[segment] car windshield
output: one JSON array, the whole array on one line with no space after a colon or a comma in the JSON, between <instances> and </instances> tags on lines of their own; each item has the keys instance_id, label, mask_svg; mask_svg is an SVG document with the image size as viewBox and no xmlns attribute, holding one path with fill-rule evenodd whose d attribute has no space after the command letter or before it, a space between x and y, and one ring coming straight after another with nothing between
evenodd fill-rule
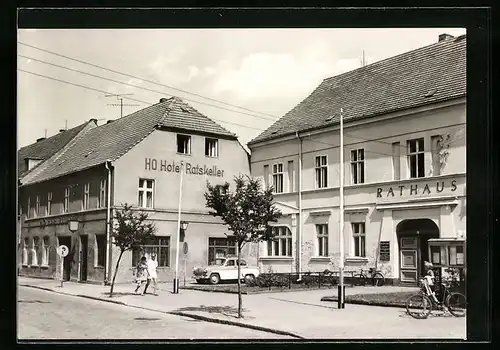
<instances>
[{"instance_id":1,"label":"car windshield","mask_svg":"<svg viewBox=\"0 0 500 350\"><path fill-rule=\"evenodd\" d=\"M216 265L223 266L226 260L227 259L222 258L220 259L216 259L215 264Z\"/></svg>"}]
</instances>

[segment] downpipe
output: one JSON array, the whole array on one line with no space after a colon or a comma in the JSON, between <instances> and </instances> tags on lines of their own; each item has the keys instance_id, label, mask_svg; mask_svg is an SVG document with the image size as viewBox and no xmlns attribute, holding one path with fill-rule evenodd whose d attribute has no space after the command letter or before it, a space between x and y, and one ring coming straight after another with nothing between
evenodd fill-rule
<instances>
[{"instance_id":1,"label":"downpipe","mask_svg":"<svg viewBox=\"0 0 500 350\"><path fill-rule=\"evenodd\" d=\"M298 145L298 202L299 218L297 236L297 244L298 248L297 251L297 255L299 275L297 282L301 282L302 280L301 268L302 264L302 228L303 224L302 215L302 141L297 130L296 135L299 142Z\"/></svg>"},{"instance_id":2,"label":"downpipe","mask_svg":"<svg viewBox=\"0 0 500 350\"><path fill-rule=\"evenodd\" d=\"M105 165L106 170L107 168L107 188L106 203L107 207L106 216L106 262L104 267L105 269L104 274L105 278L104 283L105 285L109 285L110 281L110 276L111 268L110 270L111 261L110 263L111 235L111 169L112 165L110 160L106 160Z\"/></svg>"}]
</instances>

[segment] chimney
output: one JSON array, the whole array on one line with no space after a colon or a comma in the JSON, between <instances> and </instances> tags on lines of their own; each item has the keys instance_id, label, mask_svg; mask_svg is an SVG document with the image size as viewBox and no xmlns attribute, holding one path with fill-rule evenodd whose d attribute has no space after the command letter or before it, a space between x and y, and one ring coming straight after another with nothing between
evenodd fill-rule
<instances>
[{"instance_id":1,"label":"chimney","mask_svg":"<svg viewBox=\"0 0 500 350\"><path fill-rule=\"evenodd\" d=\"M60 129L59 132L65 132L67 130L65 129Z\"/></svg>"},{"instance_id":2,"label":"chimney","mask_svg":"<svg viewBox=\"0 0 500 350\"><path fill-rule=\"evenodd\" d=\"M455 37L451 35L446 33L442 33L444 34L440 34L438 38L438 42L439 42L450 39L454 38Z\"/></svg>"},{"instance_id":3,"label":"chimney","mask_svg":"<svg viewBox=\"0 0 500 350\"><path fill-rule=\"evenodd\" d=\"M105 123L108 124L114 121L115 120L109 120Z\"/></svg>"},{"instance_id":4,"label":"chimney","mask_svg":"<svg viewBox=\"0 0 500 350\"><path fill-rule=\"evenodd\" d=\"M88 121L90 122L94 122L96 125L98 120L96 118L92 118Z\"/></svg>"},{"instance_id":5,"label":"chimney","mask_svg":"<svg viewBox=\"0 0 500 350\"><path fill-rule=\"evenodd\" d=\"M169 99L165 98L160 98L159 102L162 103L167 101Z\"/></svg>"},{"instance_id":6,"label":"chimney","mask_svg":"<svg viewBox=\"0 0 500 350\"><path fill-rule=\"evenodd\" d=\"M46 139L45 137L40 137L42 138L39 138L35 141L38 142L39 142Z\"/></svg>"}]
</instances>

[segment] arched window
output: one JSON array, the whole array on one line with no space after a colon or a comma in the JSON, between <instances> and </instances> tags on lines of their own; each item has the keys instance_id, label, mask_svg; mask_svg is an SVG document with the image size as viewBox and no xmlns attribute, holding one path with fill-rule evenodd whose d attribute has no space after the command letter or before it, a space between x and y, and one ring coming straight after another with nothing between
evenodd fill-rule
<instances>
[{"instance_id":1,"label":"arched window","mask_svg":"<svg viewBox=\"0 0 500 350\"><path fill-rule=\"evenodd\" d=\"M23 266L24 265L28 265L29 261L28 260L28 247L29 241L27 237L25 239L24 237L23 244L22 261Z\"/></svg>"},{"instance_id":2,"label":"arched window","mask_svg":"<svg viewBox=\"0 0 500 350\"><path fill-rule=\"evenodd\" d=\"M32 258L31 265L34 266L38 266L38 254L40 247L40 241L39 237L33 237L32 254Z\"/></svg>"},{"instance_id":3,"label":"arched window","mask_svg":"<svg viewBox=\"0 0 500 350\"><path fill-rule=\"evenodd\" d=\"M50 247L49 238L50 237L47 236L43 237L42 246L42 260L41 264L44 266L48 266L49 264L49 253Z\"/></svg>"}]
</instances>

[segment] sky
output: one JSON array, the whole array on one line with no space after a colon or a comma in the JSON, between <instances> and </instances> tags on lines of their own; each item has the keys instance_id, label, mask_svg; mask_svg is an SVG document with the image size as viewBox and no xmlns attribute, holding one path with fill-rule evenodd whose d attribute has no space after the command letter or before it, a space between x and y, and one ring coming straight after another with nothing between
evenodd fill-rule
<instances>
[{"instance_id":1,"label":"sky","mask_svg":"<svg viewBox=\"0 0 500 350\"><path fill-rule=\"evenodd\" d=\"M204 114L239 136L243 143L250 141L309 95L324 79L361 67L363 54L368 64L437 42L439 34L446 33L457 36L467 33L463 28L387 29L332 29L310 28L306 29L120 29L114 30L92 29L51 30L31 29L18 30L17 115L18 148L31 144L39 138L56 134L61 129L75 127L92 118L98 119L99 125L120 117L120 108L109 104L119 104L117 96L105 97L105 94L125 94L123 112L126 115L158 102L161 97L178 96ZM81 62L100 66L116 72L110 72ZM61 57L38 49L47 50L73 59ZM49 62L60 67L48 65L39 61ZM69 85L63 80L80 86ZM69 68L80 72L71 71L63 68Z\"/></svg>"}]
</instances>

